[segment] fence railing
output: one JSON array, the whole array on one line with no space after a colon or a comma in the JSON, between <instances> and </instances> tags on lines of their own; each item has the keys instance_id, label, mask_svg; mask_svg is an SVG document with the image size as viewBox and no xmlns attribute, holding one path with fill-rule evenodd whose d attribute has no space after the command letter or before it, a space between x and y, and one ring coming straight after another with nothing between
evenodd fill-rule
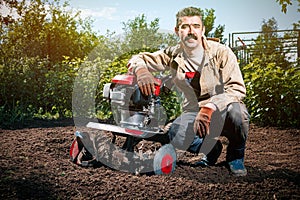
<instances>
[{"instance_id":1,"label":"fence railing","mask_svg":"<svg viewBox=\"0 0 300 200\"><path fill-rule=\"evenodd\" d=\"M253 47L256 45L256 41L259 35L266 34L276 34L276 41L280 43L281 45L277 47L281 52L286 53L287 59L291 62L299 62L300 52L300 32L299 28L294 30L280 30L265 32L260 31L246 32L236 32L229 34L229 45L233 50L237 56L240 61L240 64L243 65L248 64L252 59L252 54L261 53L257 51L266 51L267 49L260 50Z\"/></svg>"}]
</instances>

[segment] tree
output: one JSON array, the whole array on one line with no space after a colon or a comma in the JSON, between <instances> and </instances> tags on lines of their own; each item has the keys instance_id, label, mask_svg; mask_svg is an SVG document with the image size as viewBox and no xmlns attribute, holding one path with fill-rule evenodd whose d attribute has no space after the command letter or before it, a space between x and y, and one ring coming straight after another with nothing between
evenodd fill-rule
<instances>
[{"instance_id":1,"label":"tree","mask_svg":"<svg viewBox=\"0 0 300 200\"><path fill-rule=\"evenodd\" d=\"M284 14L285 13L287 12L287 7L288 5L292 5L292 4L291 0L276 0L276 2L278 2L281 6L281 10Z\"/></svg>"},{"instance_id":2,"label":"tree","mask_svg":"<svg viewBox=\"0 0 300 200\"><path fill-rule=\"evenodd\" d=\"M288 57L286 56L289 52L288 50L284 51L284 44L279 38L278 31L277 33L278 28L277 21L273 18L272 18L268 20L263 20L263 25L262 23L261 31L262 31L256 39L255 44L250 51L251 51L252 55L252 59L258 58L264 62L269 63L276 62L282 67L290 65L286 59Z\"/></svg>"},{"instance_id":3,"label":"tree","mask_svg":"<svg viewBox=\"0 0 300 200\"><path fill-rule=\"evenodd\" d=\"M152 48L156 49L163 43L162 38L162 34L158 32L159 28L159 20L160 19L156 18L148 24L147 19L143 13L141 16L136 17L132 20L128 20L127 23L123 22L123 29L125 33L125 37L122 46L123 52L127 52L138 49L147 48Z\"/></svg>"},{"instance_id":4,"label":"tree","mask_svg":"<svg viewBox=\"0 0 300 200\"><path fill-rule=\"evenodd\" d=\"M88 58L87 59L91 61L96 59L101 60L105 60L103 61L109 62L113 60L122 54L121 43L121 38L113 32L111 32L108 30L106 34L98 37L98 45L88 54Z\"/></svg>"},{"instance_id":5,"label":"tree","mask_svg":"<svg viewBox=\"0 0 300 200\"><path fill-rule=\"evenodd\" d=\"M156 18L148 24L146 16L143 14L133 19L123 23L123 29L125 33L124 39L122 47L124 53L133 50L147 48L154 49L164 46L174 45L179 42L175 34L167 34L159 32L159 20L160 19ZM215 10L213 9L206 9L204 10L200 9L203 17L203 21L206 28L205 33L208 37L216 37L220 39L224 44L223 34L225 27L224 25L218 25L215 29L215 20L216 18L214 14Z\"/></svg>"},{"instance_id":6,"label":"tree","mask_svg":"<svg viewBox=\"0 0 300 200\"><path fill-rule=\"evenodd\" d=\"M202 13L203 20L205 28L205 35L208 37L215 37L220 39L221 43L225 43L225 40L222 38L224 37L223 33L225 29L225 25L218 25L215 29L215 22L216 18L214 12L215 14L215 10L213 9L208 9L202 10L200 7L200 9Z\"/></svg>"},{"instance_id":7,"label":"tree","mask_svg":"<svg viewBox=\"0 0 300 200\"><path fill-rule=\"evenodd\" d=\"M295 67L295 63L288 61L290 49L288 45L291 43L291 34L286 34L282 37L279 36L277 30L277 21L273 18L266 21L264 20L261 28L261 32L255 41L255 44L251 50L253 61L247 65L243 66L242 69L247 90L247 96L245 101L252 117L252 121L263 125L274 126L294 126L299 127L299 120L297 117L300 103L299 90L299 72L299 68Z\"/></svg>"},{"instance_id":8,"label":"tree","mask_svg":"<svg viewBox=\"0 0 300 200\"><path fill-rule=\"evenodd\" d=\"M91 30L91 25L92 21L88 19L81 19L79 12L75 12L68 8L68 2L62 4L57 0L22 0L18 1L10 0L0 2L4 5L11 8L11 12L9 15L0 17L0 89L0 121L5 120L12 121L26 117L31 117L37 114L42 115L46 113L57 114L70 113L71 105L71 94L73 87L73 81L76 74L76 70L82 61L99 42L104 42Z\"/></svg>"},{"instance_id":9,"label":"tree","mask_svg":"<svg viewBox=\"0 0 300 200\"><path fill-rule=\"evenodd\" d=\"M67 9L69 3L65 2L61 5L59 0L55 0L51 1L47 0L23 0L21 1L6 1L8 2L6 6L11 6L11 8L18 16L14 19L10 16L1 16L1 31L0 42L2 55L19 59L22 57L35 57L46 58L53 62L57 62L63 60L63 56L68 56L72 58L78 57L82 58L98 44L98 39L91 29L91 21L80 19L80 13Z\"/></svg>"},{"instance_id":10,"label":"tree","mask_svg":"<svg viewBox=\"0 0 300 200\"><path fill-rule=\"evenodd\" d=\"M300 29L300 20L297 20L299 21L293 24L295 30L296 29ZM300 0L298 0L298 7L297 12L300 13ZM298 34L300 35L300 33ZM300 37L300 36L299 36L299 37Z\"/></svg>"}]
</instances>

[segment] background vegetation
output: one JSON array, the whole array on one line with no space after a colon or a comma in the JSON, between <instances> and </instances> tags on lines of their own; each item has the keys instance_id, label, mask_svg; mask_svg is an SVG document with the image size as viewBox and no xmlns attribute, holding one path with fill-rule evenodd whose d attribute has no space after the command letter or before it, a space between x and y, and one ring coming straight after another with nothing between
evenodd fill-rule
<instances>
[{"instance_id":1,"label":"background vegetation","mask_svg":"<svg viewBox=\"0 0 300 200\"><path fill-rule=\"evenodd\" d=\"M70 9L68 2L61 3L57 0L35 0L25 1L7 0L1 2L12 8L17 15L0 16L0 123L1 127L8 127L16 123L20 123L34 118L49 119L72 118L72 95L75 78L79 76L80 70L95 70L101 73L96 77L99 81L98 88L95 94L96 104L96 118L109 118L111 115L108 103L102 99L102 87L116 75L127 71L126 65L129 58L140 51L154 51L168 45L175 45L178 41L174 34L159 33L159 19L148 22L147 17L143 14L123 23L124 36L120 37L109 31L104 35L99 35L92 30L92 19L81 19L80 13ZM270 30L277 30L277 24L275 18L263 22L261 33L256 40L254 48L257 53L252 55L252 62L241 67L248 91L248 95L245 101L252 117L252 122L270 126L299 126L300 96L299 63L289 62L288 55L278 48L281 44L276 34L269 34ZM224 42L223 33L225 25L215 25L214 9L204 9L203 13L207 36L220 38ZM169 96L165 104L170 119L175 116L181 111L177 103L177 96L174 94ZM283 7L283 12L287 12L286 7L292 2L275 0ZM294 30L299 29L300 22L294 23Z\"/></svg>"}]
</instances>

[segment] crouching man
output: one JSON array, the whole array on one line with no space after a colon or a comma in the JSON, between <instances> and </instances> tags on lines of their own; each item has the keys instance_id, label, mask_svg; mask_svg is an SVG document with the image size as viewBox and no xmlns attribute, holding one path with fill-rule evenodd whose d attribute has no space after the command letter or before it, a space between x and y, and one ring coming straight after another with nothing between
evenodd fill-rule
<instances>
[{"instance_id":1,"label":"crouching man","mask_svg":"<svg viewBox=\"0 0 300 200\"><path fill-rule=\"evenodd\" d=\"M180 40L180 44L152 53L145 52L134 56L131 58L128 65L131 72L136 75L139 87L141 91L144 95L151 95L154 91L156 82L151 72L170 70L173 76L173 81L177 87L184 95L183 112L173 123L167 134L167 142L173 144L176 148L195 153L205 153L204 157L195 164L205 166L210 166L215 164L222 151L222 143L214 138L221 136L225 136L229 142L227 148L226 161L232 174L236 176L245 176L247 171L244 165L245 146L249 128L249 115L245 106L242 101L246 94L246 90L241 72L235 55L231 49L215 41L206 39L204 35L205 29L203 24L200 10L198 8L188 7L179 11L176 16L176 23L175 32Z\"/></svg>"}]
</instances>

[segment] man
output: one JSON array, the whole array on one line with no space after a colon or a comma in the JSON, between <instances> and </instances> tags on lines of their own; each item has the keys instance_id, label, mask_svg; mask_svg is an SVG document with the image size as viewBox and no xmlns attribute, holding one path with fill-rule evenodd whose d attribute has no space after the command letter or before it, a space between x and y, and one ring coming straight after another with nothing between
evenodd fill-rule
<instances>
[{"instance_id":1,"label":"man","mask_svg":"<svg viewBox=\"0 0 300 200\"><path fill-rule=\"evenodd\" d=\"M246 139L248 134L249 124L249 115L245 106L241 100L245 97L246 91L241 72L234 54L229 48L215 41L207 40L204 35L205 29L203 24L200 10L193 7L188 7L178 12L176 16L176 23L175 32L180 39L180 43L176 46L170 47L160 51L152 53L141 53L132 57L128 64L129 70L136 75L139 87L141 91L144 95L151 95L154 91L156 82L151 72L170 70L173 76L173 80L176 85L183 93L185 98L183 104L183 112L172 124L167 134L169 141L177 148L196 153L202 152L206 155L195 165L207 166L214 165L221 153L222 149L222 145L220 141L214 139L221 135L227 137L229 142L227 149L226 160L230 170L235 176L245 176L247 171L244 165L244 158Z\"/></svg>"}]
</instances>

